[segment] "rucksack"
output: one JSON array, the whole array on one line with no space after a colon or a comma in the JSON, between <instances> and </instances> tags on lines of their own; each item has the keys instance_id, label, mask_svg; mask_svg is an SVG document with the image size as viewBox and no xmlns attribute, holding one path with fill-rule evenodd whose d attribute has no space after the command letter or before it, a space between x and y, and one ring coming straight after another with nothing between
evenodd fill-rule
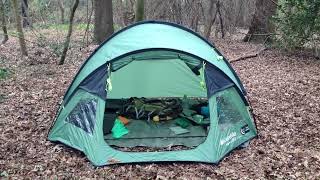
<instances>
[{"instance_id":1,"label":"rucksack","mask_svg":"<svg viewBox=\"0 0 320 180\"><path fill-rule=\"evenodd\" d=\"M154 117L159 120L167 120L176 118L182 111L181 100L177 98L154 99L139 98L133 98L129 99L122 109L121 115L128 118L133 119L147 120L154 119Z\"/></svg>"}]
</instances>

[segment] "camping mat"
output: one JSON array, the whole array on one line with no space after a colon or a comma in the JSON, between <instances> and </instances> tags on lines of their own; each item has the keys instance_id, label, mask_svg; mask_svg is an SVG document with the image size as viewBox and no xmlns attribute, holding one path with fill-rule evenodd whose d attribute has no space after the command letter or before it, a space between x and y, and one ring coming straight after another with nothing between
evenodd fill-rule
<instances>
[{"instance_id":1,"label":"camping mat","mask_svg":"<svg viewBox=\"0 0 320 180\"><path fill-rule=\"evenodd\" d=\"M186 133L177 135L169 127L176 127L175 121L171 120L162 122L152 122L154 121L149 122L145 120L131 120L127 126L129 133L125 135L118 139L113 138L111 133L104 136L105 139L108 144L120 147L135 147L139 146L152 147L165 147L178 145L182 145L188 147L194 147L204 142L207 136L206 131L202 126L197 126L191 125L186 128L190 132Z\"/></svg>"}]
</instances>

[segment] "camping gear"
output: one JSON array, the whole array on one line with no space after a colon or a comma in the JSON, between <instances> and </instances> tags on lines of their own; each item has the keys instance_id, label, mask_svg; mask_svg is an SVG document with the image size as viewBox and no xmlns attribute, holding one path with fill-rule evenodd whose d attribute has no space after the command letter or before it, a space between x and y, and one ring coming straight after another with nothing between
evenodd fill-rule
<instances>
[{"instance_id":1,"label":"camping gear","mask_svg":"<svg viewBox=\"0 0 320 180\"><path fill-rule=\"evenodd\" d=\"M115 111L106 111L104 115L103 131L104 134L110 133L113 126L114 126L114 122L118 115L117 115Z\"/></svg>"},{"instance_id":2,"label":"camping gear","mask_svg":"<svg viewBox=\"0 0 320 180\"><path fill-rule=\"evenodd\" d=\"M146 21L131 25L115 33L98 47L82 65L67 90L48 135L49 141L57 141L83 152L94 165L99 166L117 163L168 161L191 161L217 163L232 150L255 137L257 133L255 125L251 116L249 103L246 99L246 92L239 78L226 59L215 46L193 31L179 25L166 22ZM144 115L134 112L134 116L141 115L143 119L133 119L126 127L130 132L120 138L113 138L111 134L103 134L104 125L109 122L110 118L105 118L105 114L109 111L113 102L119 102L119 106L115 107L113 114L122 115L124 105L133 97L149 99L178 98L182 101L182 109L186 108L183 104L184 99L190 101L188 106L198 99L205 100L209 108L208 126L193 124L186 128L191 132L177 135L169 129L178 117L172 116L173 120L162 121L159 114L159 122L147 121L150 111L143 108ZM181 144L192 149L152 152L125 152L111 147L112 143L126 147L133 145L145 144L149 147L153 145L157 147L167 142L168 136L170 136L170 145L174 146ZM190 128L199 129L195 134ZM132 136L138 134L142 136Z\"/></svg>"},{"instance_id":3,"label":"camping gear","mask_svg":"<svg viewBox=\"0 0 320 180\"><path fill-rule=\"evenodd\" d=\"M161 116L157 115L152 118L152 119L154 122L165 121L172 120L173 118L169 116Z\"/></svg>"},{"instance_id":4,"label":"camping gear","mask_svg":"<svg viewBox=\"0 0 320 180\"><path fill-rule=\"evenodd\" d=\"M201 114L205 117L209 117L210 113L209 115L209 107L207 106L202 106L201 109Z\"/></svg>"},{"instance_id":5,"label":"camping gear","mask_svg":"<svg viewBox=\"0 0 320 180\"><path fill-rule=\"evenodd\" d=\"M114 122L117 117L119 112L123 106L123 105L125 102L121 100L110 100L108 104L106 104L105 109L104 119L103 128L103 134L105 134L110 133L113 126L114 126Z\"/></svg>"},{"instance_id":6,"label":"camping gear","mask_svg":"<svg viewBox=\"0 0 320 180\"><path fill-rule=\"evenodd\" d=\"M172 131L177 135L188 133L191 132L187 129L183 128L179 126L172 126L174 127L170 127L171 132Z\"/></svg>"},{"instance_id":7,"label":"camping gear","mask_svg":"<svg viewBox=\"0 0 320 180\"><path fill-rule=\"evenodd\" d=\"M185 118L182 117L180 118L175 119L175 123L181 127L184 128L186 128L192 123Z\"/></svg>"},{"instance_id":8,"label":"camping gear","mask_svg":"<svg viewBox=\"0 0 320 180\"><path fill-rule=\"evenodd\" d=\"M192 116L191 121L192 121L199 125L209 125L210 123L210 119L208 118L204 118L204 116L202 115L196 114Z\"/></svg>"},{"instance_id":9,"label":"camping gear","mask_svg":"<svg viewBox=\"0 0 320 180\"><path fill-rule=\"evenodd\" d=\"M155 121L165 120L169 120L178 116L178 115L182 110L181 103L179 99L177 98L155 99L137 98L130 98L128 102L124 105L123 110L123 111L119 113L121 114L132 119L145 119L149 120L152 119Z\"/></svg>"},{"instance_id":10,"label":"camping gear","mask_svg":"<svg viewBox=\"0 0 320 180\"><path fill-rule=\"evenodd\" d=\"M194 121L195 122L198 124L201 124L204 118L202 115L196 114L192 116L192 118Z\"/></svg>"},{"instance_id":11,"label":"camping gear","mask_svg":"<svg viewBox=\"0 0 320 180\"><path fill-rule=\"evenodd\" d=\"M210 125L210 118L204 118L204 116L199 114L186 115L183 113L181 113L180 116L191 121L192 122L196 124L206 126Z\"/></svg>"},{"instance_id":12,"label":"camping gear","mask_svg":"<svg viewBox=\"0 0 320 180\"><path fill-rule=\"evenodd\" d=\"M122 121L117 118L115 121L114 125L111 131L112 133L112 137L116 138L120 138L124 135L129 133L128 129L126 128L122 122Z\"/></svg>"},{"instance_id":13,"label":"camping gear","mask_svg":"<svg viewBox=\"0 0 320 180\"><path fill-rule=\"evenodd\" d=\"M183 108L182 114L181 112L179 115L181 117L187 119L197 124L202 125L209 125L210 123L209 118L204 118L204 116L200 114L197 114L197 111L187 108ZM184 106L187 107L191 107L189 106Z\"/></svg>"},{"instance_id":14,"label":"camping gear","mask_svg":"<svg viewBox=\"0 0 320 180\"><path fill-rule=\"evenodd\" d=\"M125 125L126 125L130 122L128 118L127 120L127 118L122 116L118 116L118 119Z\"/></svg>"}]
</instances>

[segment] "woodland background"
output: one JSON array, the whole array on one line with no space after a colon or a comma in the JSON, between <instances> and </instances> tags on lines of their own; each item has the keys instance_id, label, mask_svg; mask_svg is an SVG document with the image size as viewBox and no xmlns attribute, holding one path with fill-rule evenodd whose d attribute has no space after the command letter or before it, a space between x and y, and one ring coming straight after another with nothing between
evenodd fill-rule
<instances>
[{"instance_id":1,"label":"woodland background","mask_svg":"<svg viewBox=\"0 0 320 180\"><path fill-rule=\"evenodd\" d=\"M0 178L41 178L61 179L65 178L152 179L320 179L320 63L319 58L320 36L320 0L160 0L6 0L0 0L1 41L0 56ZM126 26L141 20L157 20L173 22L187 27L197 32L215 44L231 62L247 89L257 120L259 137L253 140L248 148L234 151L217 165L196 163L134 164L109 166L96 168L89 163L83 154L65 146L48 142L46 138L60 100L82 62L93 52L96 47L113 33Z\"/></svg>"}]
</instances>

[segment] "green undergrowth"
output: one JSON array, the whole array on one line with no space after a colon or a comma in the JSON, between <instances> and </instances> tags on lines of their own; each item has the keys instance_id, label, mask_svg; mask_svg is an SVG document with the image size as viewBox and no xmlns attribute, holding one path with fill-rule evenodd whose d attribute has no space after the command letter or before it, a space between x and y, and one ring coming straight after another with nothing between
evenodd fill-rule
<instances>
[{"instance_id":1,"label":"green undergrowth","mask_svg":"<svg viewBox=\"0 0 320 180\"><path fill-rule=\"evenodd\" d=\"M0 94L0 103L3 103L5 100L6 99L8 98L3 94Z\"/></svg>"},{"instance_id":2,"label":"green undergrowth","mask_svg":"<svg viewBox=\"0 0 320 180\"><path fill-rule=\"evenodd\" d=\"M8 78L10 74L10 71L8 69L4 68L0 68L0 80L2 80Z\"/></svg>"},{"instance_id":3,"label":"green undergrowth","mask_svg":"<svg viewBox=\"0 0 320 180\"><path fill-rule=\"evenodd\" d=\"M69 24L67 23L65 24L38 24L34 25L34 28L37 29L42 29L57 30L68 31ZM87 24L85 23L77 23L73 25L73 28L76 30L86 30L87 26ZM89 24L89 30L92 30L93 28L93 24Z\"/></svg>"}]
</instances>

